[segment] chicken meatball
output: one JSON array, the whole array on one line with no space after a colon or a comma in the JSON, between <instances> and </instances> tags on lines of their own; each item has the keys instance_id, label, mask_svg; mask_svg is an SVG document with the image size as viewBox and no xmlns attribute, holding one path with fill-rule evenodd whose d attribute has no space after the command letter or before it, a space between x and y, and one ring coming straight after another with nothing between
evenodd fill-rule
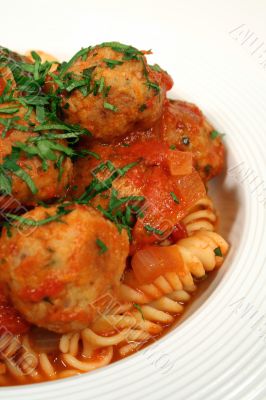
<instances>
[{"instance_id":1,"label":"chicken meatball","mask_svg":"<svg viewBox=\"0 0 266 400\"><path fill-rule=\"evenodd\" d=\"M217 175L222 171L224 164L224 146L221 139L221 136L207 120L197 106L191 103L178 100L171 100L165 103L163 114L159 121L155 125L153 129L155 133L165 142L172 146L176 146L177 149L184 151L191 151L193 154L195 168L198 170L202 178L206 181Z\"/></svg>"},{"instance_id":2,"label":"chicken meatball","mask_svg":"<svg viewBox=\"0 0 266 400\"><path fill-rule=\"evenodd\" d=\"M36 122L33 112L29 121L25 121L25 115L28 109L18 106L15 102L7 104L0 104L0 111L6 109L18 111L12 114L12 118L16 118L15 125L9 124L9 129L7 124L10 119L10 114L1 113L0 130L0 158L1 170L0 191L2 196L0 196L0 205L5 208L17 208L18 203L28 206L34 205L39 201L45 201L62 196L65 192L66 188L71 182L73 169L71 159L64 157L62 159L62 153L50 148L49 150L47 146L42 148L41 142L38 145L28 142L38 134L28 131L30 124ZM50 154L45 160L45 152L50 151ZM14 200L13 203L10 199L10 194ZM18 124L19 130L15 129ZM60 141L61 146L64 142ZM50 146L56 146L55 143Z\"/></svg>"},{"instance_id":3,"label":"chicken meatball","mask_svg":"<svg viewBox=\"0 0 266 400\"><path fill-rule=\"evenodd\" d=\"M26 102L36 102L40 87L39 82L32 79L27 68L32 66L27 58L0 47L0 131L0 207L5 209L18 208L22 205L29 206L34 205L39 201L46 201L63 196L72 178L72 161L66 155L71 152L67 147L65 142L61 140L51 142L46 140L33 143L34 138L37 138L38 134L34 132L35 127L40 124L40 116L38 117L38 110ZM45 118L46 109L40 107L43 113Z\"/></svg>"},{"instance_id":4,"label":"chicken meatball","mask_svg":"<svg viewBox=\"0 0 266 400\"><path fill-rule=\"evenodd\" d=\"M3 233L0 242L1 264L1 276L7 284L11 300L18 311L30 322L36 325L56 332L63 333L84 328L88 326L106 304L103 300L106 295L113 295L119 283L126 264L126 260L129 250L129 243L127 234L124 230L120 233L115 225L93 209L84 205L76 205L62 210L62 206L53 206L49 208L38 207L22 216L24 219L39 222L39 226L28 235L23 234L22 222L19 231L17 226L11 228L11 236ZM43 221L48 218L55 218L52 222L44 224Z\"/></svg>"},{"instance_id":5,"label":"chicken meatball","mask_svg":"<svg viewBox=\"0 0 266 400\"><path fill-rule=\"evenodd\" d=\"M122 136L136 129L146 129L152 126L161 114L166 92L172 87L172 80L168 74L157 66L153 67L148 65L144 53L132 47L113 42L102 44L93 48L90 48L66 68L62 65L60 75L65 84L63 94L63 103L62 110L65 121L75 124L79 124L89 130L95 138L108 142L114 138Z\"/></svg>"}]
</instances>

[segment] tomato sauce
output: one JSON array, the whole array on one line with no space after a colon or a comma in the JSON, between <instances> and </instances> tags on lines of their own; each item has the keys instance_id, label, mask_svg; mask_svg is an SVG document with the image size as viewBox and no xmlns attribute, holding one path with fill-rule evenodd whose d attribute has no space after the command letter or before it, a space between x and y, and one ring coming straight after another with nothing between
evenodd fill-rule
<instances>
[{"instance_id":1,"label":"tomato sauce","mask_svg":"<svg viewBox=\"0 0 266 400\"><path fill-rule=\"evenodd\" d=\"M30 324L26 321L24 319L19 313L13 306L9 300L7 296L3 287L1 287L0 290L0 336L5 333L8 332L15 335L20 334L26 333L30 328Z\"/></svg>"}]
</instances>

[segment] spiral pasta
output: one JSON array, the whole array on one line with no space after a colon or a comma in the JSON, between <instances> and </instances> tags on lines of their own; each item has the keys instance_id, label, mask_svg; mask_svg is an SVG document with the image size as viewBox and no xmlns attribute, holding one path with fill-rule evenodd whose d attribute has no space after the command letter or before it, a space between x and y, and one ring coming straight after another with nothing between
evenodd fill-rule
<instances>
[{"instance_id":1,"label":"spiral pasta","mask_svg":"<svg viewBox=\"0 0 266 400\"><path fill-rule=\"evenodd\" d=\"M194 206L194 207L189 210L188 214L182 221L186 228L188 235L190 236L197 231L201 230L214 231L216 227L217 223L217 215L214 209L214 207L211 199L206 196L198 201Z\"/></svg>"},{"instance_id":2,"label":"spiral pasta","mask_svg":"<svg viewBox=\"0 0 266 400\"><path fill-rule=\"evenodd\" d=\"M196 232L193 236L180 240L177 245L180 251L184 261L192 275L198 278L203 277L207 272L212 271L215 267L219 267L222 264L229 247L228 243L216 232L206 231L201 230ZM219 251L215 251L219 249Z\"/></svg>"},{"instance_id":3,"label":"spiral pasta","mask_svg":"<svg viewBox=\"0 0 266 400\"><path fill-rule=\"evenodd\" d=\"M136 303L131 303L126 312L120 313L112 312L111 314L103 315L97 320L91 328L84 329L77 337L76 334L63 336L60 342L60 350L64 352L63 359L71 367L82 367L82 370L91 370L93 365L90 361L82 364L78 363L78 341L81 341L81 351L80 355L87 357L92 357L95 350L102 348L108 349L111 346L118 346L118 350L121 356L125 356L129 353L138 349L153 337L158 336L163 330L163 326L171 324L174 320L173 316L182 313L183 309L182 303L189 301L190 295L184 291L178 290L174 292L172 288L172 292L158 298L155 296L155 300L136 308Z\"/></svg>"}]
</instances>

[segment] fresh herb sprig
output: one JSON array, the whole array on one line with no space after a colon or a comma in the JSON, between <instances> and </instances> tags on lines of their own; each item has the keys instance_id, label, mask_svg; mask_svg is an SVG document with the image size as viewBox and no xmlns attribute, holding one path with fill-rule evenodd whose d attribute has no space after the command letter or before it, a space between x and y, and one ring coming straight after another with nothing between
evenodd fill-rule
<instances>
[{"instance_id":1,"label":"fresh herb sprig","mask_svg":"<svg viewBox=\"0 0 266 400\"><path fill-rule=\"evenodd\" d=\"M109 160L101 163L93 172L94 176L89 186L87 186L84 192L79 199L75 199L80 203L86 204L99 194L111 188L114 180L125 175L129 170L138 164L138 162L134 162L127 165L121 168L116 168ZM101 180L96 176L98 172L103 172L108 170L110 174L107 179Z\"/></svg>"},{"instance_id":2,"label":"fresh herb sprig","mask_svg":"<svg viewBox=\"0 0 266 400\"><path fill-rule=\"evenodd\" d=\"M57 221L58 222L62 222L62 217L72 212L74 210L65 208L64 205L59 205L57 208L56 213L52 215L49 214L47 210L46 215L47 213L46 217L40 220L36 220L31 218L28 218L10 213L5 213L5 219L8 221L9 225L14 222L18 222L20 226L21 225L24 225L32 227L37 227L45 225L51 222Z\"/></svg>"},{"instance_id":3,"label":"fresh herb sprig","mask_svg":"<svg viewBox=\"0 0 266 400\"><path fill-rule=\"evenodd\" d=\"M99 254L101 255L105 253L106 251L107 253L108 248L104 242L98 238L96 239L96 243L99 248Z\"/></svg>"},{"instance_id":4,"label":"fresh herb sprig","mask_svg":"<svg viewBox=\"0 0 266 400\"><path fill-rule=\"evenodd\" d=\"M128 164L121 168L116 168L114 164L108 160L105 162L101 162L93 172L93 178L90 184L79 198L75 199L74 202L80 204L90 204L91 200L95 198L96 196L101 194L103 196L104 192L111 191L106 196L109 200L107 207L103 208L101 205L95 206L102 214L116 225L119 231L126 229L130 238L131 238L131 233L135 220L136 215L142 218L141 205L146 199L142 196L135 196L119 197L117 191L113 187L113 182L118 178L123 176L132 168L139 163L135 162ZM103 173L108 171L109 175L106 179L101 180L96 176L99 172Z\"/></svg>"},{"instance_id":5,"label":"fresh herb sprig","mask_svg":"<svg viewBox=\"0 0 266 400\"><path fill-rule=\"evenodd\" d=\"M12 152L4 158L3 162L0 166L0 194L10 195L12 192L12 180L10 174L14 174L25 182L30 189L33 194L37 194L38 190L29 174L17 164L20 154L21 150L17 147L12 147Z\"/></svg>"},{"instance_id":6,"label":"fresh herb sprig","mask_svg":"<svg viewBox=\"0 0 266 400\"><path fill-rule=\"evenodd\" d=\"M131 232L135 222L135 218L141 211L141 205L145 199L143 196L136 196L118 197L118 192L112 188L108 206L105 210L100 204L96 207L103 215L114 223L117 227L120 233L124 229L126 230L130 239L131 239Z\"/></svg>"}]
</instances>

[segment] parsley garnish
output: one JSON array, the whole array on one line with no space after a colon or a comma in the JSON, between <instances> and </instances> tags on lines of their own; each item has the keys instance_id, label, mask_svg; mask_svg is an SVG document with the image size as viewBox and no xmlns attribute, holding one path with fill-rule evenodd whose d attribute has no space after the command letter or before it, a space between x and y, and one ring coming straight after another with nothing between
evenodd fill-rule
<instances>
[{"instance_id":1,"label":"parsley garnish","mask_svg":"<svg viewBox=\"0 0 266 400\"><path fill-rule=\"evenodd\" d=\"M220 247L218 247L214 249L214 251L215 255L219 257L223 257L223 255Z\"/></svg>"},{"instance_id":2,"label":"parsley garnish","mask_svg":"<svg viewBox=\"0 0 266 400\"><path fill-rule=\"evenodd\" d=\"M117 107L107 102L104 102L103 107L104 105L104 108L115 112L119 109Z\"/></svg>"},{"instance_id":3,"label":"parsley garnish","mask_svg":"<svg viewBox=\"0 0 266 400\"><path fill-rule=\"evenodd\" d=\"M116 67L114 66L121 65L123 64L123 61L112 59L108 59L104 58L103 60L109 68L113 69L114 68Z\"/></svg>"},{"instance_id":4,"label":"parsley garnish","mask_svg":"<svg viewBox=\"0 0 266 400\"><path fill-rule=\"evenodd\" d=\"M204 170L207 176L208 175L209 175L211 171L212 167L210 164L206 164L208 165L205 165Z\"/></svg>"},{"instance_id":5,"label":"parsley garnish","mask_svg":"<svg viewBox=\"0 0 266 400\"><path fill-rule=\"evenodd\" d=\"M139 304L134 303L133 306L134 307L139 311L141 315L143 320L145 320L142 308L141 307Z\"/></svg>"},{"instance_id":6,"label":"parsley garnish","mask_svg":"<svg viewBox=\"0 0 266 400\"><path fill-rule=\"evenodd\" d=\"M0 108L0 114L13 114L18 112L19 110L19 108L15 107L4 107Z\"/></svg>"},{"instance_id":7,"label":"parsley garnish","mask_svg":"<svg viewBox=\"0 0 266 400\"><path fill-rule=\"evenodd\" d=\"M2 194L6 194L10 195L12 190L12 182L10 176L6 173L5 169L1 166L0 167L0 193Z\"/></svg>"},{"instance_id":8,"label":"parsley garnish","mask_svg":"<svg viewBox=\"0 0 266 400\"><path fill-rule=\"evenodd\" d=\"M10 172L12 173L24 181L28 186L33 194L36 194L38 191L32 179L25 170L22 169L17 163L20 153L20 149L16 148L17 147L12 147L12 153L4 158L4 162L2 163L0 172L1 176L1 183L4 186L0 186L0 192L11 195L11 187L9 183L11 184L11 180L7 176L6 172Z\"/></svg>"},{"instance_id":9,"label":"parsley garnish","mask_svg":"<svg viewBox=\"0 0 266 400\"><path fill-rule=\"evenodd\" d=\"M61 221L61 217L70 213L73 210L66 210L63 205L59 206L58 207L55 215L49 215L47 212L47 217L41 220L36 220L13 214L9 213L5 213L5 217L10 221L16 221L24 225L36 227L44 225L54 221Z\"/></svg>"},{"instance_id":10,"label":"parsley garnish","mask_svg":"<svg viewBox=\"0 0 266 400\"><path fill-rule=\"evenodd\" d=\"M108 97L109 92L111 88L110 84L109 86L105 87L104 88L103 93L103 97L106 97L104 98Z\"/></svg>"},{"instance_id":11,"label":"parsley garnish","mask_svg":"<svg viewBox=\"0 0 266 400\"><path fill-rule=\"evenodd\" d=\"M217 131L218 130L213 130L212 132L211 130L210 136L212 140L216 139L218 137L222 137L226 134L222 134Z\"/></svg>"},{"instance_id":12,"label":"parsley garnish","mask_svg":"<svg viewBox=\"0 0 266 400\"><path fill-rule=\"evenodd\" d=\"M96 243L100 250L99 249L99 254L104 254L108 249L109 248L105 245L106 244L99 239L96 239Z\"/></svg>"},{"instance_id":13,"label":"parsley garnish","mask_svg":"<svg viewBox=\"0 0 266 400\"><path fill-rule=\"evenodd\" d=\"M85 204L95 197L96 195L101 193L111 188L112 187L112 183L116 178L124 176L131 168L138 164L138 162L134 162L127 165L122 168L116 168L108 159L108 161L99 165L94 171L94 175L101 171L108 169L109 171L112 170L113 172L108 178L102 181L95 176L92 181L88 187L86 187L85 191L82 195L77 201L81 203L85 203Z\"/></svg>"},{"instance_id":14,"label":"parsley garnish","mask_svg":"<svg viewBox=\"0 0 266 400\"><path fill-rule=\"evenodd\" d=\"M180 204L180 200L179 199L175 194L174 192L170 192L170 194L173 199L175 203Z\"/></svg>"},{"instance_id":15,"label":"parsley garnish","mask_svg":"<svg viewBox=\"0 0 266 400\"><path fill-rule=\"evenodd\" d=\"M124 54L123 59L124 60L133 60L131 59L139 60L142 56L143 58L143 53L137 49L129 45L126 45L119 42L105 42L101 44L100 43L99 47L109 47L113 50L117 52L122 53Z\"/></svg>"},{"instance_id":16,"label":"parsley garnish","mask_svg":"<svg viewBox=\"0 0 266 400\"><path fill-rule=\"evenodd\" d=\"M160 91L160 87L157 83L153 82L152 82L148 80L146 83L146 84L149 89L154 89L158 94Z\"/></svg>"},{"instance_id":17,"label":"parsley garnish","mask_svg":"<svg viewBox=\"0 0 266 400\"><path fill-rule=\"evenodd\" d=\"M147 105L145 103L143 104L139 107L139 111L142 112L146 110L147 109Z\"/></svg>"},{"instance_id":18,"label":"parsley garnish","mask_svg":"<svg viewBox=\"0 0 266 400\"><path fill-rule=\"evenodd\" d=\"M149 65L149 67L153 70L157 72L162 72L163 71L161 67L157 64L153 64L155 65Z\"/></svg>"},{"instance_id":19,"label":"parsley garnish","mask_svg":"<svg viewBox=\"0 0 266 400\"><path fill-rule=\"evenodd\" d=\"M164 232L149 225L144 225L145 230L150 233L154 233L161 236L162 234L163 236Z\"/></svg>"},{"instance_id":20,"label":"parsley garnish","mask_svg":"<svg viewBox=\"0 0 266 400\"><path fill-rule=\"evenodd\" d=\"M172 144L171 146L170 144L170 149L172 150L176 150L176 145Z\"/></svg>"},{"instance_id":21,"label":"parsley garnish","mask_svg":"<svg viewBox=\"0 0 266 400\"><path fill-rule=\"evenodd\" d=\"M104 196L104 198L109 198L109 202L107 207L105 210L100 204L96 207L103 215L114 223L118 229L120 233L123 228L127 230L130 240L131 238L131 230L134 226L135 218L142 216L140 204L146 199L142 196L136 196L118 197L118 192L111 187L114 180L125 175L133 167L139 163L137 162L131 163L121 168L116 168L108 159L107 161L99 164L93 171L93 179L90 184L85 190L85 191L80 197L75 200L76 203L81 204L87 204L98 195ZM108 171L112 174L102 181L96 175L100 172ZM103 193L110 189L111 189L110 197L109 195Z\"/></svg>"},{"instance_id":22,"label":"parsley garnish","mask_svg":"<svg viewBox=\"0 0 266 400\"><path fill-rule=\"evenodd\" d=\"M74 63L76 61L80 58L82 58L82 60L85 60L87 58L88 54L92 48L90 47L86 47L88 48L83 48L80 50L67 62L62 63L60 69L59 67L60 75L61 76L63 76L66 72Z\"/></svg>"},{"instance_id":23,"label":"parsley garnish","mask_svg":"<svg viewBox=\"0 0 266 400\"><path fill-rule=\"evenodd\" d=\"M12 190L12 174L17 176L27 184L34 195L38 192L31 178L25 170L28 166L21 168L18 160L23 151L23 156L30 158L34 156L39 157L42 161L43 170L47 170L49 165L46 160L54 161L59 169L59 180L62 173L63 157L75 157L79 154L70 147L57 142L56 140L67 139L69 145L76 143L82 135L90 135L88 131L78 126L63 123L57 118L60 101L59 89L72 90L81 85L86 85L94 68L84 70L82 77L84 83L79 81L71 75L64 74L72 63L80 57L86 57L90 48L80 50L68 63L64 63L58 69L62 75L52 74L50 70L54 62L47 62L42 63L41 58L36 52L32 52L33 63L27 62L25 58L20 57L1 47L0 52L0 63L2 67L7 67L12 72L15 82L8 79L0 98L0 102L5 107L0 107L0 114L10 114L10 118L0 118L0 124L4 127L2 134L3 139L7 132L12 129L28 132L42 133L34 137L30 136L26 142L17 142L12 147L11 154L5 157L0 169L0 189L2 193L11 194ZM47 76L51 76L60 88L53 93L41 90L46 81ZM13 115L20 110L22 105L27 112L22 117ZM39 124L37 127L29 118L33 112ZM22 118L28 124L19 123ZM6 102L13 105L6 106ZM55 131L63 131L59 134Z\"/></svg>"},{"instance_id":24,"label":"parsley garnish","mask_svg":"<svg viewBox=\"0 0 266 400\"><path fill-rule=\"evenodd\" d=\"M140 205L145 199L143 196L131 196L123 197L119 198L116 190L112 189L109 202L107 209L104 209L98 204L97 209L117 226L117 227L120 232L123 228L127 230L130 240L131 238L131 230L134 225L134 216L141 210Z\"/></svg>"},{"instance_id":25,"label":"parsley garnish","mask_svg":"<svg viewBox=\"0 0 266 400\"><path fill-rule=\"evenodd\" d=\"M61 182L64 170L63 166L63 162L64 162L65 157L62 153L62 155L60 155L58 159L55 164L55 165L58 169L59 171L58 178L58 182Z\"/></svg>"}]
</instances>

